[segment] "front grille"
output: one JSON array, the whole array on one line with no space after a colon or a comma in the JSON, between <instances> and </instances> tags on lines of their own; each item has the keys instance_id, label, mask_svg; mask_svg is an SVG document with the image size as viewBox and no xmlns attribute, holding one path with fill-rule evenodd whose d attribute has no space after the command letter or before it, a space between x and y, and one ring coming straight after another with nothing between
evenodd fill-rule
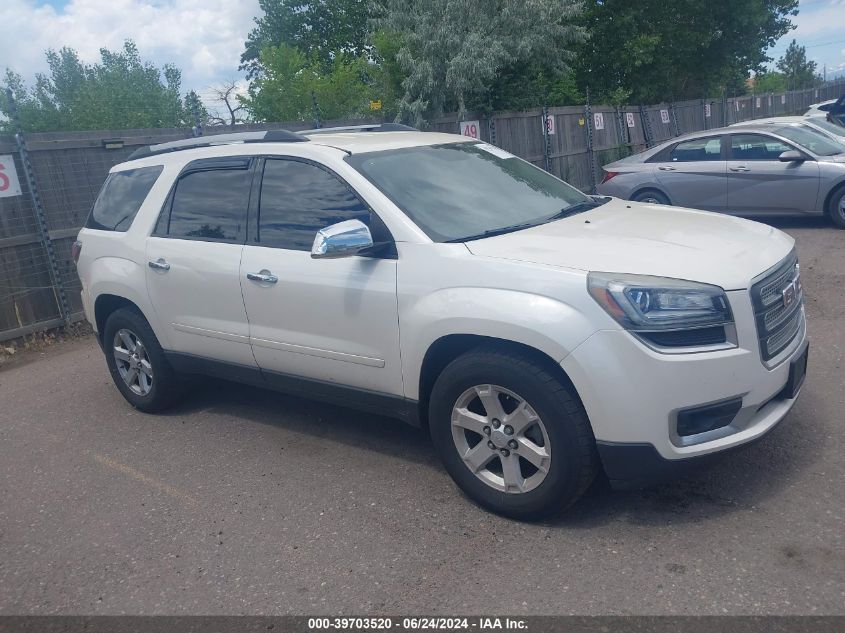
<instances>
[{"instance_id":1,"label":"front grille","mask_svg":"<svg viewBox=\"0 0 845 633\"><path fill-rule=\"evenodd\" d=\"M795 255L791 254L767 276L753 285L751 289L751 297L754 310L761 355L763 361L769 361L789 346L800 331L803 323L803 293L800 282L798 261ZM787 305L787 296L791 296L795 299Z\"/></svg>"}]
</instances>

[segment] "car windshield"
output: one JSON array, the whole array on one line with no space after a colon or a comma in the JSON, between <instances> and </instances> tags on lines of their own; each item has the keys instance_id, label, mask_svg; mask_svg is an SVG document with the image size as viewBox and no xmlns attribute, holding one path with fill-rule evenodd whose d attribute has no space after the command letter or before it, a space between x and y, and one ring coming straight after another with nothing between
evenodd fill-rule
<instances>
[{"instance_id":1,"label":"car windshield","mask_svg":"<svg viewBox=\"0 0 845 633\"><path fill-rule=\"evenodd\" d=\"M465 142L407 148L353 155L345 159L405 212L432 240L439 242L470 240L534 226L600 204L580 191L536 167L492 145Z\"/></svg>"},{"instance_id":2,"label":"car windshield","mask_svg":"<svg viewBox=\"0 0 845 633\"><path fill-rule=\"evenodd\" d=\"M793 142L819 156L831 156L845 153L845 144L840 143L811 128L801 125L785 126L774 130L775 133Z\"/></svg>"},{"instance_id":3,"label":"car windshield","mask_svg":"<svg viewBox=\"0 0 845 633\"><path fill-rule=\"evenodd\" d=\"M822 129L839 137L845 139L845 127L829 121L820 117L814 117L808 124Z\"/></svg>"}]
</instances>

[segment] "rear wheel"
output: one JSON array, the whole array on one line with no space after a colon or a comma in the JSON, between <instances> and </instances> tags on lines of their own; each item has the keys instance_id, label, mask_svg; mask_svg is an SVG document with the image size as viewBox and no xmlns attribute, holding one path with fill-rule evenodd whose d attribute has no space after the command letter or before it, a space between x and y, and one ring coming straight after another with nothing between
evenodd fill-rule
<instances>
[{"instance_id":1,"label":"rear wheel","mask_svg":"<svg viewBox=\"0 0 845 633\"><path fill-rule=\"evenodd\" d=\"M649 189L637 193L632 198L633 201L651 204L669 205L670 203L669 198L657 190Z\"/></svg>"},{"instance_id":2,"label":"rear wheel","mask_svg":"<svg viewBox=\"0 0 845 633\"><path fill-rule=\"evenodd\" d=\"M144 317L135 310L124 308L113 312L107 320L103 332L103 345L109 370L116 387L131 405L145 412L158 412L170 406L181 392L179 377L169 364L155 335Z\"/></svg>"},{"instance_id":3,"label":"rear wheel","mask_svg":"<svg viewBox=\"0 0 845 633\"><path fill-rule=\"evenodd\" d=\"M828 210L828 214L831 220L837 227L845 229L845 187L840 187L831 197Z\"/></svg>"},{"instance_id":4,"label":"rear wheel","mask_svg":"<svg viewBox=\"0 0 845 633\"><path fill-rule=\"evenodd\" d=\"M580 497L592 481L598 469L595 442L583 407L578 400L550 370L530 357L493 347L468 352L448 365L437 379L430 398L430 429L435 446L447 470L461 489L477 503L497 513L516 518L537 519L561 513Z\"/></svg>"}]
</instances>

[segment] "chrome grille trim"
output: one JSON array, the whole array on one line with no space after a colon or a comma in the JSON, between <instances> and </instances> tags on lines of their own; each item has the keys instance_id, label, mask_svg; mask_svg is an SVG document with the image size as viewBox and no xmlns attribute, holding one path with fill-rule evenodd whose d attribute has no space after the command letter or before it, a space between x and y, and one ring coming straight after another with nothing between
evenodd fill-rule
<instances>
[{"instance_id":1,"label":"chrome grille trim","mask_svg":"<svg viewBox=\"0 0 845 633\"><path fill-rule=\"evenodd\" d=\"M803 294L800 284L800 268L794 251L779 264L752 285L750 290L761 357L764 364L768 364L775 356L784 351L801 331L803 322ZM794 301L788 306L785 305L784 292L791 287L795 289Z\"/></svg>"}]
</instances>

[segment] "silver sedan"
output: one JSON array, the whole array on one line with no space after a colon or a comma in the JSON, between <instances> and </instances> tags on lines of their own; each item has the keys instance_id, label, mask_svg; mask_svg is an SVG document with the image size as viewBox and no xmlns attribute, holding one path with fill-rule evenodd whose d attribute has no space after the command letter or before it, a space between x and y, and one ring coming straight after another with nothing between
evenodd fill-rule
<instances>
[{"instance_id":1,"label":"silver sedan","mask_svg":"<svg viewBox=\"0 0 845 633\"><path fill-rule=\"evenodd\" d=\"M750 125L715 129L682 136L640 153L604 166L605 177L597 189L598 193L637 201L688 207L745 216L827 214L836 225L845 229L845 145L806 126L790 125Z\"/></svg>"}]
</instances>

